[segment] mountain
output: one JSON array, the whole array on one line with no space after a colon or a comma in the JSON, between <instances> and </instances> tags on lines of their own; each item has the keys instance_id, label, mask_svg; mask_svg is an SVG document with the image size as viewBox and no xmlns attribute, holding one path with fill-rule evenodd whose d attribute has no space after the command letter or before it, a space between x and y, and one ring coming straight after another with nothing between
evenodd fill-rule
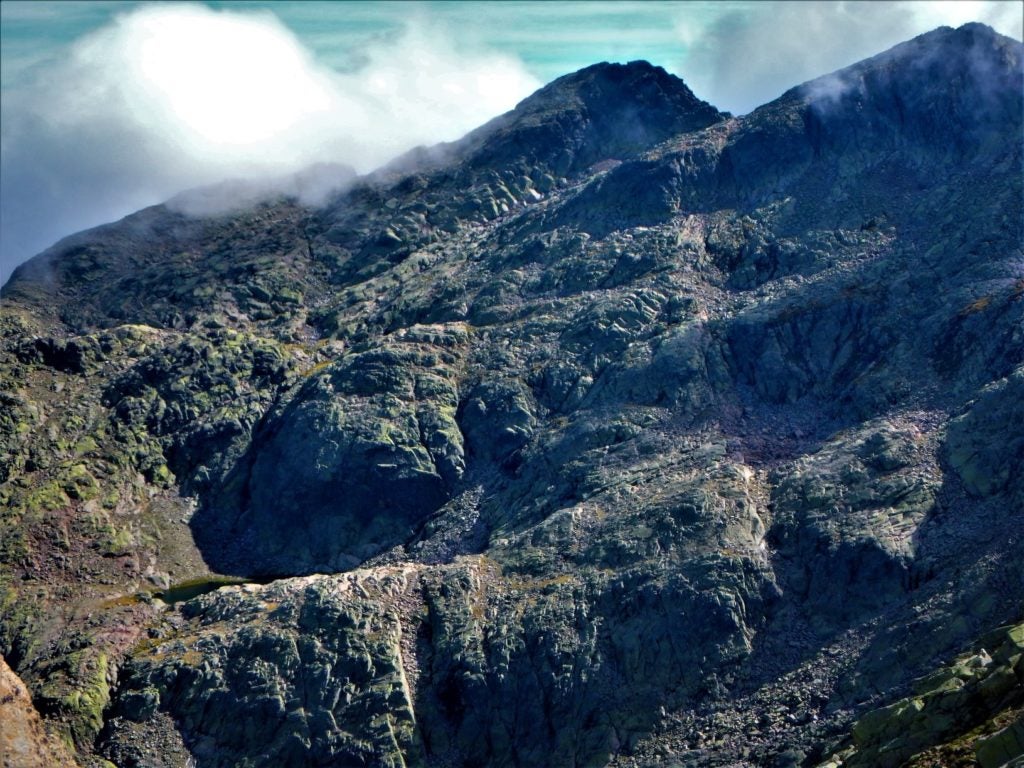
<instances>
[{"instance_id":1,"label":"mountain","mask_svg":"<svg viewBox=\"0 0 1024 768\"><path fill-rule=\"evenodd\" d=\"M748 115L734 118L697 99L682 81L644 62L596 65L560 79L458 142L414 151L313 208L285 197L202 218L162 205L67 239L19 268L3 291L0 328L0 654L28 686L35 709L86 766L349 766L757 766L1002 764L1020 752L1024 673L1024 268L1022 198L1022 45L978 24L935 30L866 61L794 88Z\"/></svg>"}]
</instances>

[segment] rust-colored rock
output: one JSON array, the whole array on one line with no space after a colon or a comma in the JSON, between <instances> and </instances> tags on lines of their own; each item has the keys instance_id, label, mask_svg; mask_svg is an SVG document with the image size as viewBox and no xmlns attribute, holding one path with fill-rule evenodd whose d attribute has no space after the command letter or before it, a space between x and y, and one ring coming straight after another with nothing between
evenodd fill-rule
<instances>
[{"instance_id":1,"label":"rust-colored rock","mask_svg":"<svg viewBox=\"0 0 1024 768\"><path fill-rule=\"evenodd\" d=\"M67 748L56 738L45 730L40 716L33 704L25 685L9 667L4 659L0 656L0 767L5 768L50 768L54 766L67 766L71 768L78 765Z\"/></svg>"}]
</instances>

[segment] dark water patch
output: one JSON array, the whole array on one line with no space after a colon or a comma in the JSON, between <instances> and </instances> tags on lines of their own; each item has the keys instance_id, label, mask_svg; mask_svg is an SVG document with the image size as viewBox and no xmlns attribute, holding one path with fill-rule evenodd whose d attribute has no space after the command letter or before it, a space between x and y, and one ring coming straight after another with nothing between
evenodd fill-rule
<instances>
[{"instance_id":1,"label":"dark water patch","mask_svg":"<svg viewBox=\"0 0 1024 768\"><path fill-rule=\"evenodd\" d=\"M214 576L187 580L173 585L165 590L155 593L156 597L169 604L174 604L187 601L206 594L225 586L249 583L245 580L231 577L218 577Z\"/></svg>"}]
</instances>

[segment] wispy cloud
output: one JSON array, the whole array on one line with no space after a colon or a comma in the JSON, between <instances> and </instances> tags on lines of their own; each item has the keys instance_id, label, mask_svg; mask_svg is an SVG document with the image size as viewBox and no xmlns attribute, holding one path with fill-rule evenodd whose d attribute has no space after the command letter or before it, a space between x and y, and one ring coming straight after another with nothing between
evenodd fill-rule
<instances>
[{"instance_id":1,"label":"wispy cloud","mask_svg":"<svg viewBox=\"0 0 1024 768\"><path fill-rule=\"evenodd\" d=\"M414 145L453 139L509 108L541 85L515 57L478 48L467 51L423 19L407 24L399 34L373 41L357 52L357 66L343 74L321 64L271 12L215 11L200 5L139 6L75 43L61 62L38 67L33 80L5 97L3 109L0 247L4 280L14 265L64 234L122 216L185 189L226 179L280 176L317 162L342 163L366 172Z\"/></svg>"}]
</instances>

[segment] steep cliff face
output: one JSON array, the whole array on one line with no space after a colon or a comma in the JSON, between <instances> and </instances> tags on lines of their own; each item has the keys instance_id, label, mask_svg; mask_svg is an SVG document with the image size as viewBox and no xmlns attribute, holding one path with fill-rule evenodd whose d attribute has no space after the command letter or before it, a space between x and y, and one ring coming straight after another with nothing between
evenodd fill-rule
<instances>
[{"instance_id":1,"label":"steep cliff face","mask_svg":"<svg viewBox=\"0 0 1024 768\"><path fill-rule=\"evenodd\" d=\"M800 86L738 119L697 100L681 81L648 64L598 65L561 79L457 143L409 154L313 211L285 199L205 220L159 206L64 241L20 269L3 292L0 488L0 651L28 682L48 723L71 736L84 760L102 755L120 765L346 765L793 765L825 758L863 712L907 694L910 681L1024 611L1024 561L1021 557L1024 340L1021 45L976 24L930 33L850 68ZM962 729L1021 706L1010 692ZM879 746L855 733L858 758ZM934 738L956 738L959 721Z\"/></svg>"}]
</instances>

